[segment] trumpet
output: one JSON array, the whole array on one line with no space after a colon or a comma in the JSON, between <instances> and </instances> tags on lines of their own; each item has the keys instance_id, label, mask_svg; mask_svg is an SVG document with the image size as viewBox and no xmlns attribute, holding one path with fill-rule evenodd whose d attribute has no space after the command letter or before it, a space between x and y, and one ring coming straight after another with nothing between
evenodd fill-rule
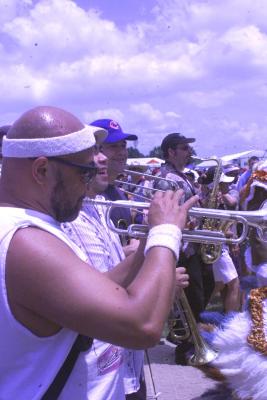
<instances>
[{"instance_id":1,"label":"trumpet","mask_svg":"<svg viewBox=\"0 0 267 400\"><path fill-rule=\"evenodd\" d=\"M199 366L207 364L211 362L217 358L218 353L210 347L202 337L198 330L197 324L186 296L184 290L182 290L179 298L176 298L173 307L175 313L172 317L168 319L168 323L172 339L176 342L182 341L191 338L194 345L194 353L190 357L187 362L191 366ZM175 325L180 318L183 328L184 334L179 334L175 327ZM179 314L177 317L177 313Z\"/></svg>"},{"instance_id":2,"label":"trumpet","mask_svg":"<svg viewBox=\"0 0 267 400\"><path fill-rule=\"evenodd\" d=\"M192 229L192 230L185 228L182 232L183 240L188 242L222 244L239 244L245 240L248 234L249 227L253 227L256 229L259 239L265 241L267 240L267 209L262 209L254 211L239 211L192 207L187 214L198 219L210 218L233 223L240 223L241 229L240 235L235 238L233 237L229 238L221 230L214 231L203 229ZM110 201L106 200L98 200L90 199L91 204L106 206L106 210L105 217L108 228L120 235L127 235L133 238L143 238L147 237L149 230L149 226L142 224L132 224L124 229L114 227L110 215L112 210L117 207L130 208L134 208L138 210L148 210L151 203L123 200Z\"/></svg>"},{"instance_id":3,"label":"trumpet","mask_svg":"<svg viewBox=\"0 0 267 400\"><path fill-rule=\"evenodd\" d=\"M247 236L249 227L255 227L261 240L267 240L267 209L262 209L255 211L240 211L222 210L206 208L199 208L193 207L188 212L189 216L200 218L212 218L222 221L239 222L242 226L241 235L237 238L227 238L222 231L199 230L197 229L192 230L184 229L182 233L183 240L200 243L231 244L241 243ZM169 319L169 325L171 333L175 340L179 341L184 340L190 337L194 345L195 350L193 355L188 359L188 364L192 366L200 366L212 362L217 356L217 352L212 349L204 340L199 333L197 325L190 306L183 290L180 297L176 300L173 309L180 317L186 332L184 336L179 336L175 330L175 324L178 315L174 314L172 320ZM140 238L147 237L150 228L146 225L133 224L124 229L115 227L112 222L110 216L111 211L116 207L133 208L148 210L151 205L148 203L119 200L115 201L101 200L95 200L91 199L90 202L96 205L101 205L106 207L106 215L105 215L107 226L112 230L121 235L127 235L131 237Z\"/></svg>"}]
</instances>

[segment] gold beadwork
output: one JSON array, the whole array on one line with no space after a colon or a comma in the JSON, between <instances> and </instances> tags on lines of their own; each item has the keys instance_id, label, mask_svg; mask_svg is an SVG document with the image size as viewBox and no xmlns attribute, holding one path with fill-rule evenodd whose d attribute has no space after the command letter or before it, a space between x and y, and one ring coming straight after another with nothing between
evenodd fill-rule
<instances>
[{"instance_id":1,"label":"gold beadwork","mask_svg":"<svg viewBox=\"0 0 267 400\"><path fill-rule=\"evenodd\" d=\"M263 311L263 301L267 296L267 287L262 287L260 288L252 289L250 292L250 308L252 323L252 328L247 338L247 342L251 345L258 351L267 356L267 343L264 330Z\"/></svg>"},{"instance_id":2,"label":"gold beadwork","mask_svg":"<svg viewBox=\"0 0 267 400\"><path fill-rule=\"evenodd\" d=\"M263 170L258 170L252 173L252 178L260 181L267 181L267 171Z\"/></svg>"}]
</instances>

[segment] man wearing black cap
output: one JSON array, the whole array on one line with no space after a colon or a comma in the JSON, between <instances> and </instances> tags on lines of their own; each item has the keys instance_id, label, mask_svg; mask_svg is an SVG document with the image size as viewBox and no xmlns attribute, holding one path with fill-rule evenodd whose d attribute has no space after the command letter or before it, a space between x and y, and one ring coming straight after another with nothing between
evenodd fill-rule
<instances>
[{"instance_id":1,"label":"man wearing black cap","mask_svg":"<svg viewBox=\"0 0 267 400\"><path fill-rule=\"evenodd\" d=\"M185 197L191 197L194 192L194 189L190 182L182 171L189 162L192 154L192 147L188 144L195 142L195 138L187 138L179 133L171 133L164 138L161 145L161 148L165 162L161 169L161 175L169 179L176 181L181 188L185 191Z\"/></svg>"},{"instance_id":2,"label":"man wearing black cap","mask_svg":"<svg viewBox=\"0 0 267 400\"><path fill-rule=\"evenodd\" d=\"M201 257L197 253L199 245L188 243L184 247L179 260L179 266L185 266L190 278L190 284L185 291L194 315L197 321L199 321L199 315L204 310L212 292L214 287L214 282L211 264L208 266L202 262ZM184 196L185 200L195 194L195 190L188 178L183 172L184 168L189 162L192 152L191 143L195 142L195 138L187 138L179 133L171 133L164 138L161 145L161 148L165 162L162 166L160 175L165 178L170 179L178 183L179 187L183 189L185 194ZM186 364L186 358L185 353L190 349L191 343L184 342L176 347L175 355L177 364Z\"/></svg>"}]
</instances>

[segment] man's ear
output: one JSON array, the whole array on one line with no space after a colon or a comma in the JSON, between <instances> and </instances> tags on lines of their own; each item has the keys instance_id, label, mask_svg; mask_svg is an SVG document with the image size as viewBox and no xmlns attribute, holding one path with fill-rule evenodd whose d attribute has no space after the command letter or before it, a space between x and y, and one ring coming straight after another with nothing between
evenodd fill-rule
<instances>
[{"instance_id":1,"label":"man's ear","mask_svg":"<svg viewBox=\"0 0 267 400\"><path fill-rule=\"evenodd\" d=\"M48 165L48 159L45 157L39 157L35 159L32 164L32 175L35 181L39 184L44 184L47 179Z\"/></svg>"},{"instance_id":2,"label":"man's ear","mask_svg":"<svg viewBox=\"0 0 267 400\"><path fill-rule=\"evenodd\" d=\"M167 152L168 150L168 158L170 158L174 157L175 153L175 149L171 148L168 148Z\"/></svg>"}]
</instances>

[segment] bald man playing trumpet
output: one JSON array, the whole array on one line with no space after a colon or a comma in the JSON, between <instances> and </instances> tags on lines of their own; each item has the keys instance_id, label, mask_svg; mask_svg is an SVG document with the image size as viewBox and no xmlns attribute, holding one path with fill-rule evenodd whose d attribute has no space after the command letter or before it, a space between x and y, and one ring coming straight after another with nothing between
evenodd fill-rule
<instances>
[{"instance_id":1,"label":"bald man playing trumpet","mask_svg":"<svg viewBox=\"0 0 267 400\"><path fill-rule=\"evenodd\" d=\"M179 207L180 192L157 193L151 204L148 216L150 231L146 244L144 261L136 267L136 275L132 275L122 263L104 275L88 265L86 257L61 230L60 223L74 220L79 213L88 185L97 172L93 160L95 143L105 138L105 131L84 125L78 118L64 110L46 106L29 110L14 123L3 141L3 154L2 175L0 183L0 211L1 217L0 238L1 270L0 307L0 398L4 400L47 399L90 399L90 383L87 379L88 373L84 364L84 374L78 385L75 379L75 369L81 358L86 357L86 351L79 354L77 361L62 388L52 396L47 395L79 335L98 339L115 345L138 349L147 348L158 342L166 318L172 305L175 286L175 268L179 253L181 233L186 221L188 209L195 203L197 196ZM114 400L124 399L124 388L114 386ZM99 399L103 398L99 387Z\"/></svg>"}]
</instances>

